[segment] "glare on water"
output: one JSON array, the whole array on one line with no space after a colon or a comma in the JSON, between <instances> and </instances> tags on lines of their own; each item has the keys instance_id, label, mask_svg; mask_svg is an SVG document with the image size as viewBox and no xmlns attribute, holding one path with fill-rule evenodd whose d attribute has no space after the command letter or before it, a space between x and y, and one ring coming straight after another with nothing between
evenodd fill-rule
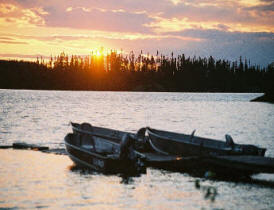
<instances>
[{"instance_id":1,"label":"glare on water","mask_svg":"<svg viewBox=\"0 0 274 210\"><path fill-rule=\"evenodd\" d=\"M145 125L166 130L189 133L196 129L196 135L222 139L227 132L233 137L235 142L255 144L268 149L266 155L274 158L274 105L266 103L250 103L249 100L261 94L198 93L156 93L134 92L92 92L52 91L8 90L0 90L0 145L6 145L18 141L48 146L52 148L64 148L63 139L66 133L71 132L69 121L82 122L88 122L94 125L134 132ZM201 180L202 184L216 187L218 194L214 203L204 199L204 193L194 187L196 178L184 173L178 173L149 168L146 173L138 177L131 177L126 180L118 175L105 175L76 170L72 170L73 162L66 156L30 151L0 150L0 208L70 208L115 209L119 208L140 209L243 209L274 209L273 184L274 178L270 175L257 175L254 179L267 180L273 185L255 183L240 183L220 181Z\"/></svg>"}]
</instances>

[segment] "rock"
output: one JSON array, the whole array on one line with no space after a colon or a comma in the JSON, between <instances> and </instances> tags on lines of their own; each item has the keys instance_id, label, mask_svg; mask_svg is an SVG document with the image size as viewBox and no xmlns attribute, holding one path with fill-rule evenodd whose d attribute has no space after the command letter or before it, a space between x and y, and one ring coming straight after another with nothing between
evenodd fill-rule
<instances>
[{"instance_id":1,"label":"rock","mask_svg":"<svg viewBox=\"0 0 274 210\"><path fill-rule=\"evenodd\" d=\"M0 145L0 149L6 149L13 148L13 146L9 145Z\"/></svg>"},{"instance_id":2,"label":"rock","mask_svg":"<svg viewBox=\"0 0 274 210\"><path fill-rule=\"evenodd\" d=\"M17 143L13 143L12 146L14 149L29 149L30 147L30 145L23 142L15 142Z\"/></svg>"},{"instance_id":3,"label":"rock","mask_svg":"<svg viewBox=\"0 0 274 210\"><path fill-rule=\"evenodd\" d=\"M13 143L12 148L17 149L29 149L43 151L43 150L47 150L50 148L45 146L40 146L32 144L28 144L23 142L15 142L17 143Z\"/></svg>"},{"instance_id":4,"label":"rock","mask_svg":"<svg viewBox=\"0 0 274 210\"><path fill-rule=\"evenodd\" d=\"M251 101L258 102L265 102L274 103L274 84L272 84L272 86L268 88L264 94L264 95L261 96L251 100Z\"/></svg>"},{"instance_id":5,"label":"rock","mask_svg":"<svg viewBox=\"0 0 274 210\"><path fill-rule=\"evenodd\" d=\"M44 150L43 152L52 154L61 155L67 155L67 153L65 149L47 149L49 150Z\"/></svg>"},{"instance_id":6,"label":"rock","mask_svg":"<svg viewBox=\"0 0 274 210\"><path fill-rule=\"evenodd\" d=\"M274 103L274 94L269 93L265 93L265 94L261 96L251 100L251 102L265 102Z\"/></svg>"},{"instance_id":7,"label":"rock","mask_svg":"<svg viewBox=\"0 0 274 210\"><path fill-rule=\"evenodd\" d=\"M35 145L31 146L31 149L34 150L44 151L45 150L49 150L49 147L45 146L38 146Z\"/></svg>"}]
</instances>

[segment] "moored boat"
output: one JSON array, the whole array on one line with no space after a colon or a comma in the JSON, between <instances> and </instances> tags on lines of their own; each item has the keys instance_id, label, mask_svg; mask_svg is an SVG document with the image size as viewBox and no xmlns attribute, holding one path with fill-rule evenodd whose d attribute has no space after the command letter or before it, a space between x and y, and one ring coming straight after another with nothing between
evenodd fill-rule
<instances>
[{"instance_id":1,"label":"moored boat","mask_svg":"<svg viewBox=\"0 0 274 210\"><path fill-rule=\"evenodd\" d=\"M138 173L142 171L144 167L140 157L131 150L130 139L126 135L121 141L119 151L114 150L110 147L105 145L99 144L87 136L69 133L64 139L67 153L73 162L78 166L87 168L101 172L106 173Z\"/></svg>"},{"instance_id":2,"label":"moored boat","mask_svg":"<svg viewBox=\"0 0 274 210\"><path fill-rule=\"evenodd\" d=\"M274 158L268 157L257 156L241 155L240 156L234 155L233 156L229 155L230 156L216 156L206 157L202 159L202 163L206 165L212 169L210 170L213 170L221 172L221 173L230 175L231 173L240 174L250 175L260 173L274 173Z\"/></svg>"},{"instance_id":3,"label":"moored boat","mask_svg":"<svg viewBox=\"0 0 274 210\"><path fill-rule=\"evenodd\" d=\"M72 129L73 133L85 136L87 138L92 138L96 143L98 145L103 148L107 148L113 151L118 152L119 152L120 146L121 141L123 137L127 135L131 140L131 143L134 144L134 148L136 152L139 151L150 150L150 148L148 148L147 137L145 136L146 128L143 128L139 129L137 133L133 133L107 128L95 126L85 122L80 124L78 123L71 122Z\"/></svg>"},{"instance_id":4,"label":"moored boat","mask_svg":"<svg viewBox=\"0 0 274 210\"><path fill-rule=\"evenodd\" d=\"M151 135L151 131L155 131L155 129L145 128L141 128L136 134L107 128L93 126L88 123L84 123L80 124L76 123L71 123L74 134L80 136L88 141L95 142L98 148L101 152L106 151L104 152L119 154L121 149L121 142L128 142L126 145L131 145L131 152L138 155L146 167L153 167L175 171L183 171L194 174L206 171L215 171L219 175L231 176L232 175L249 175L261 172L268 172L273 173L273 166L274 159L263 157L265 149L250 145L246 145L234 144L234 143L231 137L227 136L227 142L203 138L194 136L194 132L192 135L187 135L164 131L157 132L157 139L152 140ZM163 144L159 146L159 138L162 138ZM191 140L192 148L189 147L189 143L185 140ZM181 139L187 142L182 145ZM149 136L145 136L146 130ZM202 145L199 141L204 141ZM184 144L184 148L180 147ZM127 141L124 139L131 139Z\"/></svg>"},{"instance_id":5,"label":"moored boat","mask_svg":"<svg viewBox=\"0 0 274 210\"><path fill-rule=\"evenodd\" d=\"M75 123L71 122L73 133L79 135L84 136L87 138L93 139L96 143L102 147L107 148L114 151L119 152L119 146L121 142L121 138L126 135L129 136L132 141L133 148L134 152L140 156L144 162L146 166L151 167L149 166L166 169L177 170L181 171L182 170L191 164L191 168L196 168L196 165L192 165L191 162L193 160L197 161L197 157L193 157L183 158L177 155L170 155L160 154L154 151L149 144L146 135L145 137L146 128L139 129L137 133L133 133L116 130L111 129L107 128L93 126L88 123Z\"/></svg>"},{"instance_id":6,"label":"moored boat","mask_svg":"<svg viewBox=\"0 0 274 210\"><path fill-rule=\"evenodd\" d=\"M195 136L195 131L190 135L160 130L155 129L147 127L147 131L149 138L149 142L155 151L160 152L158 153L169 155L169 154L185 156L207 156L230 155L245 155L260 156L264 156L266 149L262 148L252 145L238 144L234 143L234 142L230 135L226 135L226 142L223 141L206 138Z\"/></svg>"}]
</instances>

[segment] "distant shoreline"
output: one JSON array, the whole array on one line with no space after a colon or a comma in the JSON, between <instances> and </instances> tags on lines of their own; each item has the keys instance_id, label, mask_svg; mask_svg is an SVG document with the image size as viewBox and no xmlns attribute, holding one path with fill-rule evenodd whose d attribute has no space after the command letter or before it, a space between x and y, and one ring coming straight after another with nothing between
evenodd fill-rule
<instances>
[{"instance_id":1,"label":"distant shoreline","mask_svg":"<svg viewBox=\"0 0 274 210\"><path fill-rule=\"evenodd\" d=\"M263 95L251 100L251 102L263 102L274 103L274 95L269 93L267 93L263 94Z\"/></svg>"},{"instance_id":2,"label":"distant shoreline","mask_svg":"<svg viewBox=\"0 0 274 210\"><path fill-rule=\"evenodd\" d=\"M254 92L248 91L244 92L238 91L233 92L215 91L164 91L150 90L152 91L146 90L84 90L86 89L81 90L77 89L78 90L72 89L27 89L21 88L23 89L13 88L0 88L0 90L20 90L25 91L23 90L30 91L28 90L39 91L72 91L79 92L83 91L98 92L135 92L142 92L166 93L228 93L226 94L232 93L236 93L234 94L241 93L247 93L262 94L262 97L264 93L262 92Z\"/></svg>"},{"instance_id":3,"label":"distant shoreline","mask_svg":"<svg viewBox=\"0 0 274 210\"><path fill-rule=\"evenodd\" d=\"M240 57L239 63L222 60L216 60L212 57L208 58L186 58L183 54L177 57L170 58L162 56L148 58L142 55L138 59L133 56L129 58L113 53L106 57L92 57L82 58L74 55L71 59L63 54L52 60L47 63L37 60L37 62L13 61L8 61L0 60L0 89L17 89L67 91L116 91L139 92L171 92L230 93L251 93L266 92L272 84L274 77L273 72L274 66L270 65L266 68L248 65L248 62Z\"/></svg>"}]
</instances>

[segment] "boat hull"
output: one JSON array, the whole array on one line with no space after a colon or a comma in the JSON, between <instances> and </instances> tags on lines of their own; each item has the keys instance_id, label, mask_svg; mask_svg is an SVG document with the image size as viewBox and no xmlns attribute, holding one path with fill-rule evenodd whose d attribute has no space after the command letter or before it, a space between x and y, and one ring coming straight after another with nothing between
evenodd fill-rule
<instances>
[{"instance_id":1,"label":"boat hull","mask_svg":"<svg viewBox=\"0 0 274 210\"><path fill-rule=\"evenodd\" d=\"M228 157L233 157L238 151L229 147L224 147L225 142L197 137L195 137L189 142L190 135L179 134L170 132L166 132L167 135L159 135L151 129L147 129L147 131L149 138L145 137L139 141L137 136L139 132L135 134L99 127L94 127L85 123L80 124L72 123L72 126L74 134L80 136L87 142L94 141L98 145L102 144L104 147L109 148L108 144L113 146L111 150L115 151L120 149L121 142L124 135L135 135L134 142L134 150L142 160L146 167L153 167L175 171L187 172L191 174L199 176L204 174L209 171L214 171L219 176L232 176L236 177L240 175L249 175L269 170L269 165L265 164L262 156L260 168L254 167L254 162L242 161L241 157L245 156L238 156L236 160L231 161ZM80 165L85 165L86 162L83 163L77 159L75 159L75 154L72 159ZM94 170L102 170L98 168L98 164L94 164L92 166L97 168ZM127 163L123 166L133 164L137 163L131 162L132 163ZM136 147L136 142L143 145ZM258 158L252 158L258 162L259 156L257 155ZM234 145L234 147L239 147L242 145ZM140 150L137 148L143 148ZM85 161L86 157L83 158Z\"/></svg>"},{"instance_id":2,"label":"boat hull","mask_svg":"<svg viewBox=\"0 0 274 210\"><path fill-rule=\"evenodd\" d=\"M88 168L92 170L94 170L105 173L137 173L140 169L140 167L135 163L137 162L132 160L126 159L121 159L118 154L115 154L103 155L94 151L85 149L80 146L75 144L78 140L76 135L74 134L69 134L65 137L65 141L66 151L70 158L75 164L77 166L83 168Z\"/></svg>"},{"instance_id":3,"label":"boat hull","mask_svg":"<svg viewBox=\"0 0 274 210\"><path fill-rule=\"evenodd\" d=\"M195 137L188 135L170 132L153 129L148 128L147 131L149 136L149 140L151 145L157 152L168 155L169 154L185 156L198 156L235 155L245 155L264 156L266 149L257 147L252 145L240 145L238 144L228 145L224 142L217 140L210 139L199 137Z\"/></svg>"}]
</instances>

